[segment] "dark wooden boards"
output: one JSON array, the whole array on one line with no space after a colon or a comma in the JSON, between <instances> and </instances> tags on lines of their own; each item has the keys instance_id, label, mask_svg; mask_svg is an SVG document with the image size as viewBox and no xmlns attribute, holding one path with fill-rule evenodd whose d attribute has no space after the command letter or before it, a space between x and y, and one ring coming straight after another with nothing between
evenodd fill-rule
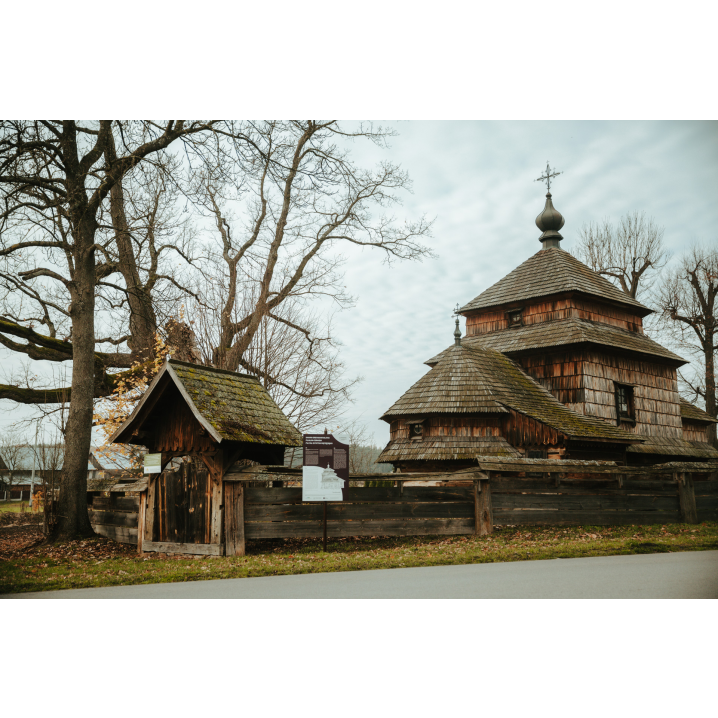
<instances>
[{"instance_id":1,"label":"dark wooden boards","mask_svg":"<svg viewBox=\"0 0 718 718\"><path fill-rule=\"evenodd\" d=\"M93 525L98 524L130 527L137 528L138 524L138 512L121 512L97 511L89 510L90 521Z\"/></svg>"},{"instance_id":2,"label":"dark wooden boards","mask_svg":"<svg viewBox=\"0 0 718 718\"><path fill-rule=\"evenodd\" d=\"M450 535L466 535L474 533L474 518L466 519L393 520L327 521L327 537L376 536ZM321 538L323 531L322 521L288 521L273 523L247 523L245 528L247 539L273 538L312 537Z\"/></svg>"},{"instance_id":3,"label":"dark wooden boards","mask_svg":"<svg viewBox=\"0 0 718 718\"><path fill-rule=\"evenodd\" d=\"M246 546L245 533L245 521L244 504L245 494L248 490L242 483L224 483L224 532L225 552L227 556L237 555L241 556L245 555ZM283 489L275 489L275 491L283 491Z\"/></svg>"},{"instance_id":4,"label":"dark wooden boards","mask_svg":"<svg viewBox=\"0 0 718 718\"><path fill-rule=\"evenodd\" d=\"M137 543L138 532L137 528L99 524L93 524L93 528L97 534L105 536L118 542L136 545Z\"/></svg>"},{"instance_id":5,"label":"dark wooden boards","mask_svg":"<svg viewBox=\"0 0 718 718\"><path fill-rule=\"evenodd\" d=\"M630 511L634 510L643 511L679 511L678 496L629 496L575 495L547 494L493 494L493 504L495 510L504 510L528 508L544 509L555 509L563 511L605 511Z\"/></svg>"},{"instance_id":6,"label":"dark wooden boards","mask_svg":"<svg viewBox=\"0 0 718 718\"><path fill-rule=\"evenodd\" d=\"M364 503L371 502L433 502L450 501L473 502L473 487L410 487L404 486L403 490L397 487L377 488L358 488L354 487L347 489L347 501ZM301 503L302 488L247 488L246 500L248 504L271 503Z\"/></svg>"},{"instance_id":7,"label":"dark wooden boards","mask_svg":"<svg viewBox=\"0 0 718 718\"><path fill-rule=\"evenodd\" d=\"M327 520L342 520L378 519L387 520L410 518L470 518L474 516L474 504L466 502L427 503L423 502L407 503L362 503L327 503ZM303 504L247 504L245 508L245 522L303 520L320 520L323 515L323 504L319 502Z\"/></svg>"},{"instance_id":8,"label":"dark wooden boards","mask_svg":"<svg viewBox=\"0 0 718 718\"><path fill-rule=\"evenodd\" d=\"M599 512L593 511L568 511L526 510L501 511L497 509L494 512L494 523L499 526L514 525L602 525L606 526L617 525L645 525L675 523L680 523L679 512L670 512L656 511L650 512L612 511Z\"/></svg>"}]
</instances>

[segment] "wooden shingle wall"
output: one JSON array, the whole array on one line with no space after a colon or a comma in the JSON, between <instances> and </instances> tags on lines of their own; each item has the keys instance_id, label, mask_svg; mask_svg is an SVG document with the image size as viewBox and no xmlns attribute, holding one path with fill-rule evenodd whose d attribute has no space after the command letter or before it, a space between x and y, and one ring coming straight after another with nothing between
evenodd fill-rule
<instances>
[{"instance_id":1,"label":"wooden shingle wall","mask_svg":"<svg viewBox=\"0 0 718 718\"><path fill-rule=\"evenodd\" d=\"M642 319L633 313L610 305L587 300L576 297L527 302L523 304L522 325L530 325L572 318L579 318L611 325L634 332L643 333ZM466 335L470 336L509 329L506 307L482 310L466 317Z\"/></svg>"},{"instance_id":2,"label":"wooden shingle wall","mask_svg":"<svg viewBox=\"0 0 718 718\"><path fill-rule=\"evenodd\" d=\"M570 351L519 358L519 362L527 373L543 385L562 402L577 412L602 418L616 424L615 383L627 384L634 387L634 401L637 425L622 424L623 429L639 434L675 438L684 438L680 410L680 401L675 368L665 364L599 352L574 350Z\"/></svg>"},{"instance_id":3,"label":"wooden shingle wall","mask_svg":"<svg viewBox=\"0 0 718 718\"><path fill-rule=\"evenodd\" d=\"M707 433L708 426L705 424L690 422L683 419L683 438L687 441L708 442L708 431Z\"/></svg>"},{"instance_id":4,"label":"wooden shingle wall","mask_svg":"<svg viewBox=\"0 0 718 718\"><path fill-rule=\"evenodd\" d=\"M427 418L423 425L424 431L423 436L427 438L432 437L497 437L502 435L502 419L497 416L486 415L481 417L460 415L441 415ZM395 420L390 423L390 440L410 438L409 429L409 422L402 420Z\"/></svg>"}]
</instances>

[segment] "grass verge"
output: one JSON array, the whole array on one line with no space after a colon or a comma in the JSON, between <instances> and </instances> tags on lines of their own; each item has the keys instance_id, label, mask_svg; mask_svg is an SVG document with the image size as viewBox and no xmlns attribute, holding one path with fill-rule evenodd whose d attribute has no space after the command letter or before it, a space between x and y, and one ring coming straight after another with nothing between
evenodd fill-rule
<instances>
[{"instance_id":1,"label":"grass verge","mask_svg":"<svg viewBox=\"0 0 718 718\"><path fill-rule=\"evenodd\" d=\"M0 559L0 594L79 588L342 571L602 556L718 549L718 522L707 522L699 525L674 524L668 525L605 527L504 527L485 537L472 536L344 539L331 541L327 553L322 552L320 541L298 540L250 542L247 555L243 557L138 556L132 547L115 543L101 537L50 547L37 546Z\"/></svg>"}]
</instances>

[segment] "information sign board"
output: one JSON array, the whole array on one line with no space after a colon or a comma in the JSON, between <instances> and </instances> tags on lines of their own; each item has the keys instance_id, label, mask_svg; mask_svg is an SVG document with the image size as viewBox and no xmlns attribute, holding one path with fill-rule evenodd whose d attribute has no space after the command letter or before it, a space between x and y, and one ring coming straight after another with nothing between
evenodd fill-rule
<instances>
[{"instance_id":1,"label":"information sign board","mask_svg":"<svg viewBox=\"0 0 718 718\"><path fill-rule=\"evenodd\" d=\"M349 478L349 445L341 443L330 434L304 434L303 439L302 501L340 501L344 500Z\"/></svg>"},{"instance_id":2,"label":"information sign board","mask_svg":"<svg viewBox=\"0 0 718 718\"><path fill-rule=\"evenodd\" d=\"M161 473L161 453L149 454L149 453L144 455L144 474L153 473Z\"/></svg>"}]
</instances>

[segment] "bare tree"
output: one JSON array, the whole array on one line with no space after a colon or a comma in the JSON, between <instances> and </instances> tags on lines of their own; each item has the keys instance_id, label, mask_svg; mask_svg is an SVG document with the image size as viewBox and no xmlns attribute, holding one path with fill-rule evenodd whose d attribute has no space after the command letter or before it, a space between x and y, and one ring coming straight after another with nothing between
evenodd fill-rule
<instances>
[{"instance_id":1,"label":"bare tree","mask_svg":"<svg viewBox=\"0 0 718 718\"><path fill-rule=\"evenodd\" d=\"M36 390L14 386L0 386L0 397L31 404L52 403L69 395L65 455L58 510L59 521L53 538L93 535L86 507L86 480L94 397L111 392L116 381L106 369L130 363L114 354L96 350L95 314L98 283L121 270L108 251L118 238L103 238L101 218L113 188L135 169L178 141L198 161L217 154L219 136L239 142L245 139L226 123L177 120L159 124L153 121L124 122L120 121L79 122L67 121L0 121L0 257L6 263L2 272L6 284L20 300L17 312L0 320L0 344L35 359L72 362L72 388ZM52 311L68 317L70 336L58 338ZM117 345L117 337L108 337L99 341ZM56 300L64 293L70 300L63 305ZM47 334L35 331L35 326L45 327ZM126 229L118 222L117 230L121 235Z\"/></svg>"},{"instance_id":2,"label":"bare tree","mask_svg":"<svg viewBox=\"0 0 718 718\"><path fill-rule=\"evenodd\" d=\"M4 465L2 473L3 480L7 488L3 490L10 492L15 481L15 472L19 469L23 455L27 453L29 447L21 433L17 429L11 428L0 433L0 459Z\"/></svg>"},{"instance_id":3,"label":"bare tree","mask_svg":"<svg viewBox=\"0 0 718 718\"><path fill-rule=\"evenodd\" d=\"M432 253L422 242L429 234L431 224L424 219L400 223L382 213L400 200L396 192L411 189L407 174L388 162L373 171L356 167L347 150L340 149L337 142L349 138L383 144L390 133L369 125L347 132L337 122L300 121L292 122L266 122L254 125L256 141L261 146L261 161L255 155L241 182L232 184L211 174L199 176L195 189L197 200L214 220L221 244L217 259L223 268L223 285L226 290L221 304L215 307L220 323L219 339L213 348L212 365L233 371L241 367L261 374L261 369L248 364L247 353L266 316L311 337L308 328L292 324L278 309L290 298L328 297L340 307L351 301L342 291L339 248L344 244L381 249L385 259L420 259ZM251 302L243 302L240 293L253 283L255 289ZM232 206L238 206L240 218L232 217Z\"/></svg>"},{"instance_id":4,"label":"bare tree","mask_svg":"<svg viewBox=\"0 0 718 718\"><path fill-rule=\"evenodd\" d=\"M682 256L677 267L665 275L657 292L656 300L661 313L662 324L682 352L694 358L699 370L692 372L684 368L679 373L682 384L692 400L699 398L704 402L706 412L713 418L718 418L716 399L716 381L715 372L718 331L718 249L694 246ZM709 426L709 441L716 446L716 424Z\"/></svg>"},{"instance_id":5,"label":"bare tree","mask_svg":"<svg viewBox=\"0 0 718 718\"><path fill-rule=\"evenodd\" d=\"M654 220L645 216L645 212L634 211L624 215L615 227L607 218L601 222L585 224L579 231L580 240L576 250L578 258L599 274L607 277L621 288L625 293L634 298L647 293L656 279L658 273L666 264L668 254L663 245L664 228L657 225Z\"/></svg>"}]
</instances>

